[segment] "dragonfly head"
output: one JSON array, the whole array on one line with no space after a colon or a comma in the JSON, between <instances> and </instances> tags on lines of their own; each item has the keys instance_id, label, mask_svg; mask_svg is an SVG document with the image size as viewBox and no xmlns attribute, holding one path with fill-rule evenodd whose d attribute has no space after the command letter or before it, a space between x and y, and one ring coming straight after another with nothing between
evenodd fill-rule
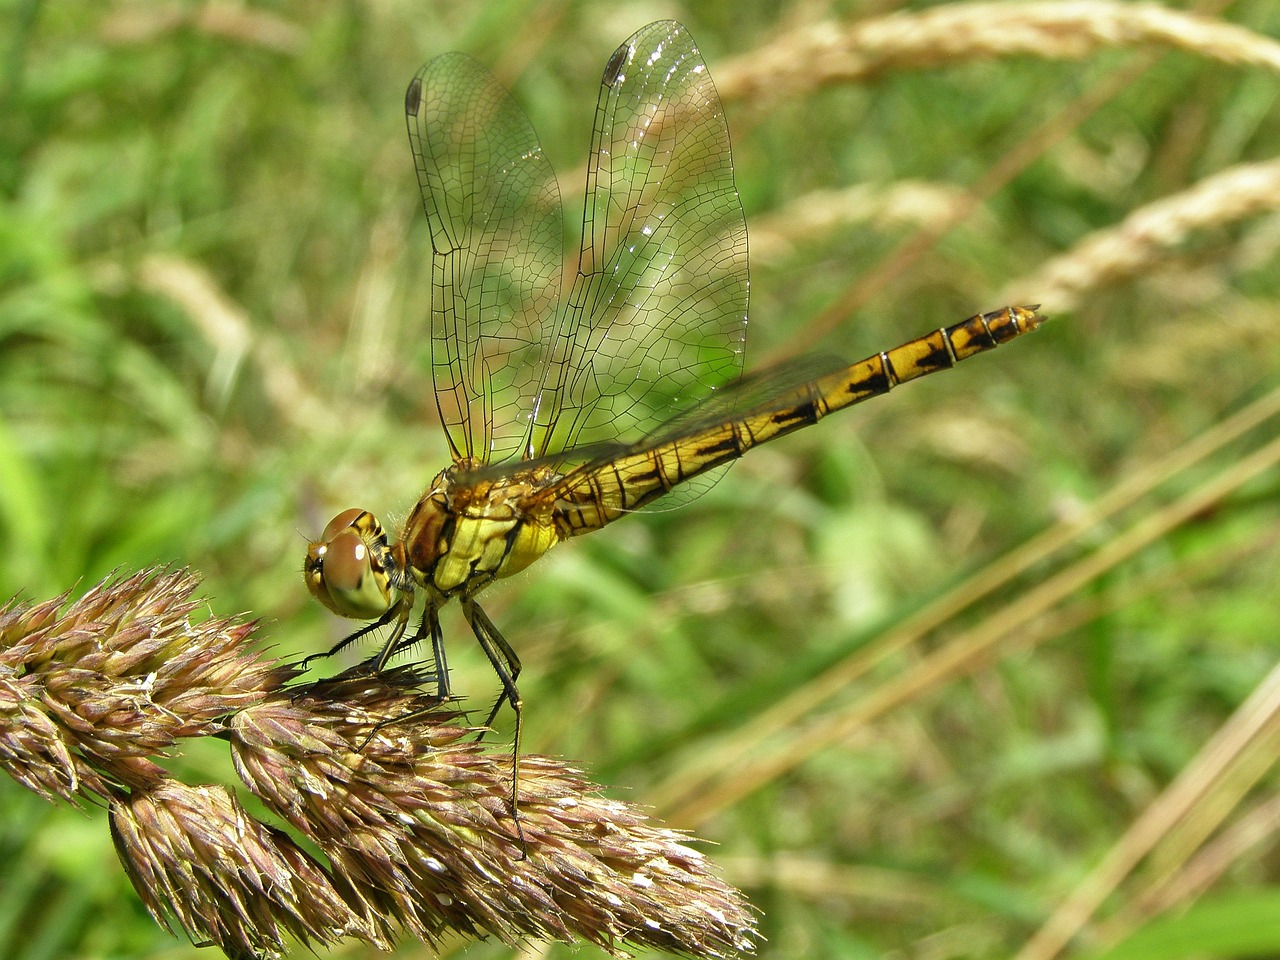
<instances>
[{"instance_id":1,"label":"dragonfly head","mask_svg":"<svg viewBox=\"0 0 1280 960\"><path fill-rule=\"evenodd\" d=\"M365 620L377 619L387 612L396 601L398 592L392 581L391 554L383 527L370 512L358 509L348 509L333 518L318 539L309 544L303 572L308 589L320 602L334 613L347 618Z\"/></svg>"}]
</instances>

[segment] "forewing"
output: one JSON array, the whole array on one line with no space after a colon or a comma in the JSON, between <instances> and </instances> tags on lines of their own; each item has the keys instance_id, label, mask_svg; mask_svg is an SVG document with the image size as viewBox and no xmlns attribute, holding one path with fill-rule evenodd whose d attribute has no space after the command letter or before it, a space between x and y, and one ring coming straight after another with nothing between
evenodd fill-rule
<instances>
[{"instance_id":1,"label":"forewing","mask_svg":"<svg viewBox=\"0 0 1280 960\"><path fill-rule=\"evenodd\" d=\"M729 137L721 103L697 48L683 26L666 20L645 27L617 49L606 67L599 97L589 169L579 270L559 318L560 328L534 408L533 454L542 455L620 437L637 438L736 378L743 366L747 315L748 276L745 220L733 178Z\"/></svg>"},{"instance_id":2,"label":"forewing","mask_svg":"<svg viewBox=\"0 0 1280 960\"><path fill-rule=\"evenodd\" d=\"M449 53L432 60L413 79L406 94L407 126L432 244L431 356L437 406L455 458L474 457L483 462L496 461L528 448L531 402L547 364L563 261L562 217L555 178L530 122L503 87L483 66L464 54Z\"/></svg>"}]
</instances>

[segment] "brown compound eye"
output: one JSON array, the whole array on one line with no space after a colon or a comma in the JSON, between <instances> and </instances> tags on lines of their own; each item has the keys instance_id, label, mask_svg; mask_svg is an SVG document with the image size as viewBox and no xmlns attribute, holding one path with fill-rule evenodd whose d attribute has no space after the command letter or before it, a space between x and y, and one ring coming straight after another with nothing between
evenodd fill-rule
<instances>
[{"instance_id":1,"label":"brown compound eye","mask_svg":"<svg viewBox=\"0 0 1280 960\"><path fill-rule=\"evenodd\" d=\"M378 619L395 603L395 591L388 571L384 568L374 547L380 543L385 549L385 534L377 520L365 510L351 509L339 514L328 524L319 539L310 543L304 563L304 577L309 591L330 610L343 617L365 620Z\"/></svg>"}]
</instances>

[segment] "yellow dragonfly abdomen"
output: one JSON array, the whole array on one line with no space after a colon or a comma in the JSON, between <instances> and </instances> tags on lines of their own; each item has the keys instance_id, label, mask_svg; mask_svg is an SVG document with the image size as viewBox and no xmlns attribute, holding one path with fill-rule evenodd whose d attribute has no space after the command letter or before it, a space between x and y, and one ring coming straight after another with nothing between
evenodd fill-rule
<instances>
[{"instance_id":1,"label":"yellow dragonfly abdomen","mask_svg":"<svg viewBox=\"0 0 1280 960\"><path fill-rule=\"evenodd\" d=\"M661 433L604 462L583 466L528 498L527 507L532 513L550 504L561 539L593 531L654 501L680 484L738 458L752 448L819 421L828 414L890 391L898 384L949 368L961 361L1037 328L1044 320L1034 307L1008 307L982 314L879 353L820 378L792 385L782 384L762 401L744 400L743 408L720 422L689 424L672 435ZM765 387L776 378L767 370L754 379ZM732 406L732 386L728 403L719 404L720 409Z\"/></svg>"}]
</instances>

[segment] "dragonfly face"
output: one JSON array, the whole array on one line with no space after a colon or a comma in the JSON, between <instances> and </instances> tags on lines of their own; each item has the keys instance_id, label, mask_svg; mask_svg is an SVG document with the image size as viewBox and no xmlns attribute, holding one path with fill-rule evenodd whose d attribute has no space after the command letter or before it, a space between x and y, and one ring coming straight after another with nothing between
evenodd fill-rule
<instances>
[{"instance_id":1,"label":"dragonfly face","mask_svg":"<svg viewBox=\"0 0 1280 960\"><path fill-rule=\"evenodd\" d=\"M304 566L304 578L309 590L325 607L342 617L361 620L374 620L384 615L397 600L397 592L392 582L393 572L386 564L387 538L378 520L369 511L353 508L342 512L333 518L318 539L309 544Z\"/></svg>"},{"instance_id":2,"label":"dragonfly face","mask_svg":"<svg viewBox=\"0 0 1280 960\"><path fill-rule=\"evenodd\" d=\"M432 299L429 328L436 405L454 459L419 500L394 544L366 510L340 513L308 551L304 574L311 592L334 613L375 622L345 639L330 654L379 626L392 627L374 669L421 641L430 641L442 698L449 689L437 608L454 597L503 685L489 723L505 701L516 713L516 757L521 733L520 659L473 598L495 580L525 568L559 541L595 530L660 498L690 500L709 485L692 482L767 442L916 377L936 372L1035 328L1042 319L1033 307L1011 307L975 316L854 364L796 361L742 378L749 287L745 220L734 182L727 123L705 63L683 25L665 20L642 28L612 54L602 75L588 171L582 238L576 269L564 270L563 219L554 175L527 117L486 69L464 54L445 54L426 65L410 83L405 101L408 132L431 240ZM420 628L407 634L416 594L426 598Z\"/></svg>"}]
</instances>

